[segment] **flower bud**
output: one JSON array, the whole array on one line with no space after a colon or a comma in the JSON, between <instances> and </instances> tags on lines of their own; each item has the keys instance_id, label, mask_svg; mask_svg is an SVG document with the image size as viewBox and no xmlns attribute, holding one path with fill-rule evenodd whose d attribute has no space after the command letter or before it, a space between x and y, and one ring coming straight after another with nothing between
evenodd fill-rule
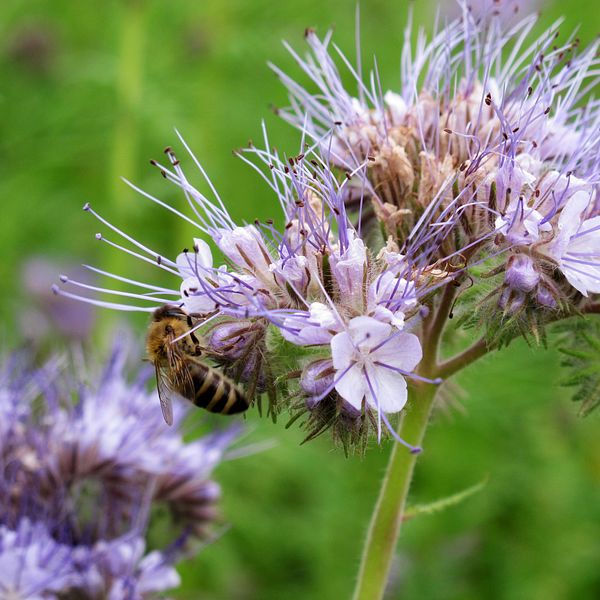
<instances>
[{"instance_id":1,"label":"flower bud","mask_svg":"<svg viewBox=\"0 0 600 600\"><path fill-rule=\"evenodd\" d=\"M300 385L305 392L312 398L318 397L325 393L332 385L335 371L331 359L322 359L313 362L306 366L301 376ZM310 404L308 408L314 408Z\"/></svg>"},{"instance_id":2,"label":"flower bud","mask_svg":"<svg viewBox=\"0 0 600 600\"><path fill-rule=\"evenodd\" d=\"M243 270L248 270L257 276L261 276L267 280L270 280L270 276L269 265L273 262L268 252L263 239L258 229L252 225L248 225L243 227L236 227L232 229L219 229L215 238L215 240L219 248L235 265Z\"/></svg>"},{"instance_id":3,"label":"flower bud","mask_svg":"<svg viewBox=\"0 0 600 600\"><path fill-rule=\"evenodd\" d=\"M244 321L226 322L216 325L211 331L208 340L208 344L212 351L219 355L232 361L241 358L247 351L248 344L254 341L255 335L255 330L252 321Z\"/></svg>"},{"instance_id":4,"label":"flower bud","mask_svg":"<svg viewBox=\"0 0 600 600\"><path fill-rule=\"evenodd\" d=\"M508 267L505 276L505 284L511 289L517 292L527 293L532 291L538 284L540 280L540 276L531 257L524 254L518 254L511 257L508 262Z\"/></svg>"},{"instance_id":5,"label":"flower bud","mask_svg":"<svg viewBox=\"0 0 600 600\"><path fill-rule=\"evenodd\" d=\"M266 383L263 366L263 356L265 327L261 321L241 320L240 321L220 323L211 330L208 340L210 351L214 353L217 361L224 369L225 373L237 381L248 383L252 382L258 391L264 392Z\"/></svg>"},{"instance_id":6,"label":"flower bud","mask_svg":"<svg viewBox=\"0 0 600 600\"><path fill-rule=\"evenodd\" d=\"M538 303L543 306L549 308L555 308L557 305L556 299L552 292L548 288L544 286L540 286L536 298Z\"/></svg>"}]
</instances>

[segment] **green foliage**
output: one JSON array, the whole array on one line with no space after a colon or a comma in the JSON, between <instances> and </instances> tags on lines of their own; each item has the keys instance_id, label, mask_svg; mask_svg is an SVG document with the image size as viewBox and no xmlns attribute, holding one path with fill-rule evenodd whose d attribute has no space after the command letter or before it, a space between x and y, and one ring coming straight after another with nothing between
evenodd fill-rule
<instances>
[{"instance_id":1,"label":"green foliage","mask_svg":"<svg viewBox=\"0 0 600 600\"><path fill-rule=\"evenodd\" d=\"M488 477L485 477L483 480L476 484L458 492L435 501L424 504L419 504L408 506L403 515L403 520L408 520L423 515L432 515L457 505L463 502L475 494L484 489L488 482Z\"/></svg>"},{"instance_id":2,"label":"green foliage","mask_svg":"<svg viewBox=\"0 0 600 600\"><path fill-rule=\"evenodd\" d=\"M585 417L600 405L600 322L596 317L571 319L568 323L563 323L557 329L564 333L564 339L559 347L559 351L563 354L563 360L560 365L568 371L568 375L561 380L561 385L576 388L573 397L573 401L580 403L579 414Z\"/></svg>"}]
</instances>

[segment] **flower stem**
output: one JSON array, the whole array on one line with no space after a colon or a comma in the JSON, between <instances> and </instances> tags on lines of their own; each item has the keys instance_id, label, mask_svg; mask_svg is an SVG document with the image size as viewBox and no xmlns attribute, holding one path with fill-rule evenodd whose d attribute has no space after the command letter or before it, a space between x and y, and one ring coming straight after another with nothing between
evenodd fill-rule
<instances>
[{"instance_id":1,"label":"flower stem","mask_svg":"<svg viewBox=\"0 0 600 600\"><path fill-rule=\"evenodd\" d=\"M465 350L459 354L439 365L436 372L436 376L446 379L450 377L463 368L487 354L490 348L489 348L485 338L481 338Z\"/></svg>"},{"instance_id":2,"label":"flower stem","mask_svg":"<svg viewBox=\"0 0 600 600\"><path fill-rule=\"evenodd\" d=\"M403 513L417 456L399 444L394 444L375 509L372 517L363 551L360 569L353 598L355 600L378 600L382 598L385 590L391 563L395 550ZM429 384L421 384L412 386L410 405L403 417L399 431L400 437L416 447L421 444L427 426L437 387Z\"/></svg>"}]
</instances>

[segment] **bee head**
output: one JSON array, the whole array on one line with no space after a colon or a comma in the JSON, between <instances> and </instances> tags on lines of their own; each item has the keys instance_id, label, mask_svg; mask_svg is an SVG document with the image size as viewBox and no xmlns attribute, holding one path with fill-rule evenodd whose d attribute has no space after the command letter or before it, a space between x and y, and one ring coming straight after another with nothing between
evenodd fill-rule
<instances>
[{"instance_id":1,"label":"bee head","mask_svg":"<svg viewBox=\"0 0 600 600\"><path fill-rule=\"evenodd\" d=\"M153 316L153 321L159 322L167 318L187 319L187 314L180 307L172 305L165 305L154 311Z\"/></svg>"}]
</instances>

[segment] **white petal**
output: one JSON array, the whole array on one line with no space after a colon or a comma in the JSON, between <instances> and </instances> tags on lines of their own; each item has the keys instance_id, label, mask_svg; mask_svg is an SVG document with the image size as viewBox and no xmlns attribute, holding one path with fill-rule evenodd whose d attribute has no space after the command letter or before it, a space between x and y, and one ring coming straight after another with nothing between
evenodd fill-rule
<instances>
[{"instance_id":1,"label":"white petal","mask_svg":"<svg viewBox=\"0 0 600 600\"><path fill-rule=\"evenodd\" d=\"M386 413L392 413L400 411L406 403L407 399L407 385L405 379L401 375L390 370L380 367L368 367L368 373L375 397L369 388L366 394L366 401L373 407Z\"/></svg>"},{"instance_id":2,"label":"white petal","mask_svg":"<svg viewBox=\"0 0 600 600\"><path fill-rule=\"evenodd\" d=\"M352 319L348 325L348 330L352 338L353 342L363 350L369 349L374 347L390 336L392 329L388 323L383 323L371 317L365 316L360 316Z\"/></svg>"},{"instance_id":3,"label":"white petal","mask_svg":"<svg viewBox=\"0 0 600 600\"><path fill-rule=\"evenodd\" d=\"M358 410L362 408L362 402L366 392L366 381L361 369L357 366L354 366L338 381L335 387L339 394L350 404ZM342 373L336 373L337 378Z\"/></svg>"},{"instance_id":4,"label":"white petal","mask_svg":"<svg viewBox=\"0 0 600 600\"><path fill-rule=\"evenodd\" d=\"M559 236L564 237L568 239L577 232L581 224L581 218L582 214L588 206L591 200L590 194L584 191L578 191L570 197L560 214L558 224Z\"/></svg>"},{"instance_id":5,"label":"white petal","mask_svg":"<svg viewBox=\"0 0 600 600\"><path fill-rule=\"evenodd\" d=\"M416 335L409 333L400 333L392 337L389 342L385 343L374 352L374 360L409 372L413 370L422 358L422 349L419 339Z\"/></svg>"},{"instance_id":6,"label":"white petal","mask_svg":"<svg viewBox=\"0 0 600 600\"><path fill-rule=\"evenodd\" d=\"M176 259L176 263L179 271L183 278L207 274L207 269L211 269L213 264L212 254L210 248L206 242L198 238L194 238L194 251L183 252L178 255Z\"/></svg>"},{"instance_id":7,"label":"white petal","mask_svg":"<svg viewBox=\"0 0 600 600\"><path fill-rule=\"evenodd\" d=\"M204 283L204 287L196 277L187 277L182 283L180 287L181 297L187 312L194 313L204 313L209 312L215 309L215 301L204 292L205 288L208 284Z\"/></svg>"},{"instance_id":8,"label":"white petal","mask_svg":"<svg viewBox=\"0 0 600 600\"><path fill-rule=\"evenodd\" d=\"M342 332L335 335L331 340L332 360L335 369L341 371L349 366L355 355L355 350L350 335L346 332Z\"/></svg>"},{"instance_id":9,"label":"white petal","mask_svg":"<svg viewBox=\"0 0 600 600\"><path fill-rule=\"evenodd\" d=\"M583 222L576 237L572 238L569 243L560 268L571 285L586 297L590 293L600 293L600 217L594 217ZM569 258L581 261L587 261L595 263L587 265L569 261Z\"/></svg>"},{"instance_id":10,"label":"white petal","mask_svg":"<svg viewBox=\"0 0 600 600\"><path fill-rule=\"evenodd\" d=\"M194 238L194 248L195 252L198 256L198 261L203 267L208 268L212 268L213 264L213 259L211 250L208 244L203 240L199 238Z\"/></svg>"},{"instance_id":11,"label":"white petal","mask_svg":"<svg viewBox=\"0 0 600 600\"><path fill-rule=\"evenodd\" d=\"M339 331L344 327L333 310L323 303L314 302L309 306L310 320L311 322L316 323L325 328L330 329L335 331Z\"/></svg>"}]
</instances>

